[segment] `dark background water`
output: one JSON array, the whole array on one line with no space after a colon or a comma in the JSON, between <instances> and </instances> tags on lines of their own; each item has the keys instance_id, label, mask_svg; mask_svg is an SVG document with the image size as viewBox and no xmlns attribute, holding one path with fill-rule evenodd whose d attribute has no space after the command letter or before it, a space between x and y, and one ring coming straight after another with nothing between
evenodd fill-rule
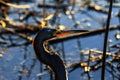
<instances>
[{"instance_id":1,"label":"dark background water","mask_svg":"<svg viewBox=\"0 0 120 80\"><path fill-rule=\"evenodd\" d=\"M37 59L34 52L33 48L31 44L27 45L23 45L14 47L9 47L5 52L4 50L4 54L1 58L0 56L0 80L50 80L50 73L48 70L44 70L46 69L45 65L41 64ZM82 60L84 61L88 60L88 54L89 56L88 50L93 49L99 50L101 51L103 50L104 34L104 33L96 35L87 37L80 38L77 38L70 40L62 42L60 42L51 46L53 49L57 51L58 50L61 55L62 59L63 57L66 62L66 66L67 65L78 63ZM92 10L89 10L86 5L86 7L83 7L83 8L86 13L80 11L74 14L74 19L68 18L72 16L73 15L66 15L61 11L59 11L59 15L61 15L60 19L59 17L58 20L60 25L64 25L66 28L73 29L81 29L90 30L99 28L103 27L103 26L107 19L107 14L106 14ZM87 73L84 72L84 68L78 68L73 71L74 72L69 73L69 80L101 80L101 68L97 70L93 71L91 71ZM118 25L120 24L119 19L116 15L119 11L120 6L118 7L113 7L111 22L111 25ZM39 8L36 6L34 6L38 3L42 3L42 0L38 0L31 2L21 2L18 4L27 4L31 6L30 10L43 11L43 8ZM120 34L119 30L115 30L109 32L109 36L108 41L109 45L117 43L120 43L120 40L116 40L115 36L116 32L116 31ZM115 74L118 78L112 76L110 72L106 70L106 80L119 80L120 78L120 74L118 70ZM20 17L16 14L9 14L9 18L13 19L17 19ZM72 11L79 9L81 4L76 4L74 6L74 10ZM104 0L100 1L97 2L102 4L103 5L107 4L109 3ZM29 18L28 23L32 23L35 24L33 18ZM5 35L5 37L7 37L11 36L16 39L18 37L14 35ZM52 13L56 11L55 9L47 9L48 11ZM21 39L20 39L15 42L17 43L21 43L25 41ZM49 0L46 0L46 3L48 4L52 4L55 2L54 1L50 3ZM0 50L2 53L3 48L3 44L1 44ZM71 6L70 5L67 11L70 12L70 9L73 7ZM4 44L5 46L11 44L11 41L10 43L9 40L7 44ZM73 26L76 24L74 23L79 23L77 27ZM57 20L56 23L52 25L57 27ZM118 63L115 63L114 65L116 69L116 67ZM34 38L35 36L35 34L30 35ZM108 7L106 7L105 8L108 12ZM89 79L89 74L92 77ZM63 56L63 51L65 54L65 56ZM42 19L38 17L38 20ZM107 69L110 69L107 65ZM106 59L109 61L110 58ZM16 9L12 8L10 8L14 10ZM83 54L82 53L81 51L84 51ZM25 23L26 23L26 21L22 22ZM48 24L50 24L51 25L50 21ZM120 5L120 1L118 1L119 3ZM82 55L82 57L81 58L81 53ZM67 69L68 71L70 70L68 69Z\"/></svg>"}]
</instances>

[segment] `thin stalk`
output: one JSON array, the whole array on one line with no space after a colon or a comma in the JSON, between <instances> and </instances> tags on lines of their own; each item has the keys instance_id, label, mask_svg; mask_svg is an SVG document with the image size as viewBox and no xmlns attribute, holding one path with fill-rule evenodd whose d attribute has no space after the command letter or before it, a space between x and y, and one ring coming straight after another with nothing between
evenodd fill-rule
<instances>
[{"instance_id":1,"label":"thin stalk","mask_svg":"<svg viewBox=\"0 0 120 80\"><path fill-rule=\"evenodd\" d=\"M105 65L106 57L107 43L108 39L109 27L110 23L111 15L112 10L113 0L110 0L110 4L108 16L106 27L104 39L104 45L103 49L103 53L102 57L103 55L102 59L103 57L102 62L102 69L101 76L101 80L105 80Z\"/></svg>"},{"instance_id":2,"label":"thin stalk","mask_svg":"<svg viewBox=\"0 0 120 80\"><path fill-rule=\"evenodd\" d=\"M65 51L64 42L62 42L61 46L62 44L62 55L65 63L66 65L66 60Z\"/></svg>"}]
</instances>

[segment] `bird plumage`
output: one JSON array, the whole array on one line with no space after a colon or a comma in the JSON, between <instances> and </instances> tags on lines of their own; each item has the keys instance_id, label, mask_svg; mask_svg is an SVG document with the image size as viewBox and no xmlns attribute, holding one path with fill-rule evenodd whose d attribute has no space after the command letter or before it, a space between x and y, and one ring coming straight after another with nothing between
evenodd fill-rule
<instances>
[{"instance_id":1,"label":"bird plumage","mask_svg":"<svg viewBox=\"0 0 120 80\"><path fill-rule=\"evenodd\" d=\"M37 33L37 34L34 40L34 44L33 45L37 58L43 63L49 66L50 66L50 68L54 71L55 75L55 80L68 80L67 75L67 71L66 73L65 67L63 61L58 54L58 53L52 51L52 54L51 51L50 52L48 48L49 44L48 46L49 42L49 39L54 37L55 35L54 34L58 32L60 32L55 29L45 28L41 30Z\"/></svg>"}]
</instances>

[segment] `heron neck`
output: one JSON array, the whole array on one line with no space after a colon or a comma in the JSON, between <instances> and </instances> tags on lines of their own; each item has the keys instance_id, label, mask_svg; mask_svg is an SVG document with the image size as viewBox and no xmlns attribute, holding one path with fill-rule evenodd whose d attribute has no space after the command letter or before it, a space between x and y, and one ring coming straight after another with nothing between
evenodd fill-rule
<instances>
[{"instance_id":1,"label":"heron neck","mask_svg":"<svg viewBox=\"0 0 120 80\"><path fill-rule=\"evenodd\" d=\"M49 63L49 58L47 56L51 55L47 53L50 51L47 50L45 44L49 43L45 41L39 37L36 37L34 41L34 47L36 55L40 61L46 64Z\"/></svg>"},{"instance_id":2,"label":"heron neck","mask_svg":"<svg viewBox=\"0 0 120 80\"><path fill-rule=\"evenodd\" d=\"M68 80L67 72L66 73L65 66L63 64L62 60L61 61L57 60L58 61L58 64L51 65L51 64L48 65L51 67L55 74L55 80ZM48 46L45 46L49 44L49 41L46 40L46 41L43 42L43 47L45 52L49 53L50 55L57 55L57 54L53 54L53 53L51 53L51 51L49 51ZM50 60L52 64L52 61L53 61L53 63L56 62L56 59L54 60L54 58L52 58L52 60ZM57 66L57 68L55 66ZM49 56L50 57L50 56ZM58 57L58 56L57 56ZM60 58L60 57L59 57ZM54 60L54 61L53 60Z\"/></svg>"},{"instance_id":3,"label":"heron neck","mask_svg":"<svg viewBox=\"0 0 120 80\"><path fill-rule=\"evenodd\" d=\"M45 54L43 53L47 53L45 52L49 53L49 48L48 50L49 45L48 44L48 40L44 40L44 37L43 39L41 38L37 38L36 41L35 47L37 44L37 48L40 48L37 50L41 51L39 53L43 55Z\"/></svg>"},{"instance_id":4,"label":"heron neck","mask_svg":"<svg viewBox=\"0 0 120 80\"><path fill-rule=\"evenodd\" d=\"M66 73L65 66L63 65L62 60L61 61L58 60L58 64L51 65L50 63L49 65L51 67L55 74L55 80L68 80L67 72ZM49 44L49 41L46 40L46 41L43 42L43 47L45 52L49 53L50 55L54 55L53 53L51 53L51 51L49 51L48 46L45 46ZM56 62L56 59L54 60L54 58L52 58L52 60L50 60L52 64L52 60L54 60L53 63L54 63L54 61ZM57 66L57 68L55 66ZM57 54L54 54L57 55ZM50 56L49 56L50 57ZM60 57L59 57L60 58Z\"/></svg>"},{"instance_id":5,"label":"heron neck","mask_svg":"<svg viewBox=\"0 0 120 80\"><path fill-rule=\"evenodd\" d=\"M49 42L48 40L45 40L42 45L43 45L43 47L44 51L50 54L52 53L50 53L51 51L49 49L49 44L48 46Z\"/></svg>"},{"instance_id":6,"label":"heron neck","mask_svg":"<svg viewBox=\"0 0 120 80\"><path fill-rule=\"evenodd\" d=\"M64 67L63 62L59 56L59 55L51 53L48 48L47 46L48 46L49 41L45 40L43 40L39 37L36 37L35 41L34 42L34 46L35 52L39 60L45 64L50 66L53 71L54 71L55 75L55 80L68 80L67 77L65 69L65 65Z\"/></svg>"},{"instance_id":7,"label":"heron neck","mask_svg":"<svg viewBox=\"0 0 120 80\"><path fill-rule=\"evenodd\" d=\"M66 71L63 73L61 73L61 71L58 66L59 71L57 72L55 72L55 80L68 80L68 76Z\"/></svg>"}]
</instances>

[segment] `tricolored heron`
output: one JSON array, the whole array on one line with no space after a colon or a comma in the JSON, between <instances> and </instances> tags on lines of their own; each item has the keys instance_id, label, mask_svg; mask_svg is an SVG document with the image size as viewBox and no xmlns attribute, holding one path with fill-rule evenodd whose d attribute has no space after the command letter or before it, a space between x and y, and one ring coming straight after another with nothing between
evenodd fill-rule
<instances>
[{"instance_id":1,"label":"tricolored heron","mask_svg":"<svg viewBox=\"0 0 120 80\"><path fill-rule=\"evenodd\" d=\"M63 33L65 32L62 31L60 31L56 29L46 28L44 28L40 30L37 34L34 40L33 45L37 58L43 63L49 66L53 71L55 75L55 80L68 80L67 72L66 72L64 63L62 59L60 57L57 52L50 51L48 48L49 44L47 43L49 43L49 39L50 39L56 36L60 36L61 33L63 37ZM67 33L71 32L69 31L67 32L66 30Z\"/></svg>"}]
</instances>

